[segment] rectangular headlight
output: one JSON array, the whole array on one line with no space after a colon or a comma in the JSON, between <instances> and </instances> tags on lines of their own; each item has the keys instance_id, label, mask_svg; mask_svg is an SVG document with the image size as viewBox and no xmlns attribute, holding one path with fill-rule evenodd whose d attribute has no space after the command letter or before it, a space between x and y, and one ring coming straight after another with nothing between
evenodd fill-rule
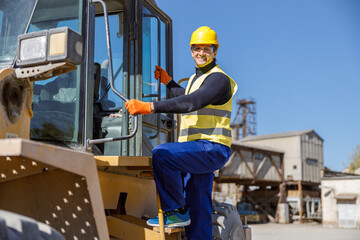
<instances>
[{"instance_id":1,"label":"rectangular headlight","mask_svg":"<svg viewBox=\"0 0 360 240\"><path fill-rule=\"evenodd\" d=\"M18 54L17 65L21 66L25 66L40 63L45 63L47 60L47 47L48 31L40 31L36 32L27 34L19 35L18 40Z\"/></svg>"},{"instance_id":2,"label":"rectangular headlight","mask_svg":"<svg viewBox=\"0 0 360 240\"><path fill-rule=\"evenodd\" d=\"M66 32L61 32L57 33L54 33L50 35L49 50L49 57L52 57L60 55L64 55L66 52Z\"/></svg>"},{"instance_id":3,"label":"rectangular headlight","mask_svg":"<svg viewBox=\"0 0 360 240\"><path fill-rule=\"evenodd\" d=\"M71 29L67 27L59 27L61 28L50 29L49 31L48 56L47 60L51 62L68 62L77 65L81 63L82 57L82 38L80 34Z\"/></svg>"},{"instance_id":4,"label":"rectangular headlight","mask_svg":"<svg viewBox=\"0 0 360 240\"><path fill-rule=\"evenodd\" d=\"M22 40L21 42L20 49L20 60L25 61L23 60L28 60L33 59L42 58L46 57L46 36L39 36L41 37L36 37Z\"/></svg>"}]
</instances>

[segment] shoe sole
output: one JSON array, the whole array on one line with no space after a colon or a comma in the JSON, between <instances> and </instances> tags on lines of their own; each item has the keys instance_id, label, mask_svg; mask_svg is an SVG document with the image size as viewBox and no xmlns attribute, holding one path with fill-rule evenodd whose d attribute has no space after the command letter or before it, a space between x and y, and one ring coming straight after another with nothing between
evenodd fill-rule
<instances>
[{"instance_id":1,"label":"shoe sole","mask_svg":"<svg viewBox=\"0 0 360 240\"><path fill-rule=\"evenodd\" d=\"M179 228L187 226L191 224L191 220L189 219L188 221L179 223L175 223L168 225L164 225L165 228ZM147 225L154 227L159 227L159 224L154 224L147 222L146 221Z\"/></svg>"}]
</instances>

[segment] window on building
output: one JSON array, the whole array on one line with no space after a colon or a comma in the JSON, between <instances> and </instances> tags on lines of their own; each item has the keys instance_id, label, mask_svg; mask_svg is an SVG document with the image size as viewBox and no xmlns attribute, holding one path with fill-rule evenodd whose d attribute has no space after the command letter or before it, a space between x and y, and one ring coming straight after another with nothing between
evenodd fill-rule
<instances>
[{"instance_id":1,"label":"window on building","mask_svg":"<svg viewBox=\"0 0 360 240\"><path fill-rule=\"evenodd\" d=\"M312 165L318 165L318 160L317 159L307 158L306 161L307 164Z\"/></svg>"},{"instance_id":2,"label":"window on building","mask_svg":"<svg viewBox=\"0 0 360 240\"><path fill-rule=\"evenodd\" d=\"M259 153L254 153L254 156L255 160L263 160L264 156L263 154Z\"/></svg>"}]
</instances>

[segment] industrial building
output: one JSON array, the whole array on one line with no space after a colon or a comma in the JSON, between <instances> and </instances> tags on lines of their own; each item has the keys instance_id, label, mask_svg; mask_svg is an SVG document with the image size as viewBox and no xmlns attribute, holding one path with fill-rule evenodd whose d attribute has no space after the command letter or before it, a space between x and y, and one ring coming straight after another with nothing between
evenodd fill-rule
<instances>
[{"instance_id":1,"label":"industrial building","mask_svg":"<svg viewBox=\"0 0 360 240\"><path fill-rule=\"evenodd\" d=\"M303 130L264 135L247 136L239 140L234 139L232 147L233 154L228 162L219 173L219 177L215 180L218 184L225 183L233 183L233 186L222 186L221 190L229 193L234 191L235 194L241 190L240 197L236 197L235 202L239 199L243 201L250 201L271 219L271 216L277 219L279 210L279 204L287 202L291 208L288 211L286 208L285 212L289 212L293 219L299 219L301 223L305 219L310 219L321 220L321 209L320 189L321 171L324 167L323 152L323 139L313 130ZM284 222L288 221L286 218Z\"/></svg>"},{"instance_id":2,"label":"industrial building","mask_svg":"<svg viewBox=\"0 0 360 240\"><path fill-rule=\"evenodd\" d=\"M235 205L241 202L249 202L264 214L272 221L275 221L279 199L282 199L281 203L285 203L285 191L281 191L281 197L278 196L281 183L284 183L283 158L284 153L270 148L243 143L240 141L233 141L232 146L232 154L229 160L221 170L215 180L214 198L221 201L225 200Z\"/></svg>"},{"instance_id":3,"label":"industrial building","mask_svg":"<svg viewBox=\"0 0 360 240\"><path fill-rule=\"evenodd\" d=\"M301 223L304 219L321 220L321 203L319 186L321 177L321 171L324 167L323 152L323 140L312 128L311 130L293 131L273 134L252 136L247 137L241 140L242 142L254 144L260 146L272 147L284 152L284 173L286 184L286 201L290 206L290 213L293 219L299 219Z\"/></svg>"},{"instance_id":4,"label":"industrial building","mask_svg":"<svg viewBox=\"0 0 360 240\"><path fill-rule=\"evenodd\" d=\"M313 130L304 130L302 131L295 131L280 133L263 135L249 136L241 139L242 142L249 143L260 146L269 147L285 152L284 159L284 163L285 179L289 181L299 181L315 183L320 183L320 171L324 168L323 153L323 139Z\"/></svg>"},{"instance_id":5,"label":"industrial building","mask_svg":"<svg viewBox=\"0 0 360 240\"><path fill-rule=\"evenodd\" d=\"M349 228L360 228L360 176L352 175L344 175L342 176L336 176L322 177L321 182L322 212L323 210L322 221L324 226L338 227Z\"/></svg>"}]
</instances>

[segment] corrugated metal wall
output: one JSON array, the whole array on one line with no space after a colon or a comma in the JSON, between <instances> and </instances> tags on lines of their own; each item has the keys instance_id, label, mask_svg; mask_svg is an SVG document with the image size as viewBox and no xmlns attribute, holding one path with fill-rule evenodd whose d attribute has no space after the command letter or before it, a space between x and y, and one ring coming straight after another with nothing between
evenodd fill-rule
<instances>
[{"instance_id":1,"label":"corrugated metal wall","mask_svg":"<svg viewBox=\"0 0 360 240\"><path fill-rule=\"evenodd\" d=\"M323 159L323 142L315 133L311 132L301 136L301 148L302 170L302 180L316 183L320 183L320 170L323 169L324 162Z\"/></svg>"},{"instance_id":2,"label":"corrugated metal wall","mask_svg":"<svg viewBox=\"0 0 360 240\"><path fill-rule=\"evenodd\" d=\"M268 153L269 154L254 151L254 150L239 149L239 147L232 147L232 155L228 163L222 168L221 172L221 176L226 176L237 177L240 179L252 179L255 174L255 179L261 180L276 181L281 181L281 177L276 170L277 167L281 173L281 160L279 156ZM275 166L271 163L270 155L275 165ZM254 162L252 160L254 156Z\"/></svg>"},{"instance_id":3,"label":"corrugated metal wall","mask_svg":"<svg viewBox=\"0 0 360 240\"><path fill-rule=\"evenodd\" d=\"M285 152L284 159L284 171L285 171L284 175L285 179L289 180L293 180L297 181L302 179L301 170L301 159L300 136L290 136L290 137L286 137L266 139L251 140L249 143L257 145L260 147L263 146L269 147L280 150Z\"/></svg>"}]
</instances>

